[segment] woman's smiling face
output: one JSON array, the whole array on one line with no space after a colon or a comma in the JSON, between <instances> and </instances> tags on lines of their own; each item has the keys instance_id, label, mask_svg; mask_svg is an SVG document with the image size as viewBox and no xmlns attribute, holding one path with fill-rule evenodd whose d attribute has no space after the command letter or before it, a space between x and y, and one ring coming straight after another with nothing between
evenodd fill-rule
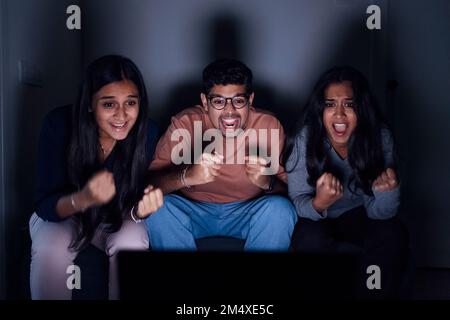
<instances>
[{"instance_id":1,"label":"woman's smiling face","mask_svg":"<svg viewBox=\"0 0 450 320\"><path fill-rule=\"evenodd\" d=\"M96 121L99 127L99 137L107 140L111 139L116 140L122 140L126 138L136 122L139 112L139 94L136 86L131 80L121 80L123 81L114 82L104 86L100 90L96 92L92 100L92 110L94 113Z\"/></svg>"},{"instance_id":2,"label":"woman's smiling face","mask_svg":"<svg viewBox=\"0 0 450 320\"><path fill-rule=\"evenodd\" d=\"M348 142L357 124L357 117L353 107L353 91L351 81L342 81L344 82L333 83L324 89L324 95L325 107L323 113L323 123L327 133L328 138L334 149L347 152Z\"/></svg>"}]
</instances>

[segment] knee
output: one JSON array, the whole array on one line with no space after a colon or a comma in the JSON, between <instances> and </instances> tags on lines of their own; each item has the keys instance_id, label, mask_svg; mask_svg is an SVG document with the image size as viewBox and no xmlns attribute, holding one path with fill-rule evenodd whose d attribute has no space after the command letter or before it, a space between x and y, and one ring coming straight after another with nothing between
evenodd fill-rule
<instances>
[{"instance_id":1,"label":"knee","mask_svg":"<svg viewBox=\"0 0 450 320\"><path fill-rule=\"evenodd\" d=\"M148 250L149 246L148 234L144 224L142 223L135 223L131 221L125 221L120 230L115 233L110 235L107 242L106 251L107 256L114 256L120 251L128 250L133 251L143 251Z\"/></svg>"},{"instance_id":2,"label":"knee","mask_svg":"<svg viewBox=\"0 0 450 320\"><path fill-rule=\"evenodd\" d=\"M183 201L180 197L173 195L169 194L164 196L163 206L154 213L149 216L146 220L145 223L150 233L150 229L159 229L165 225L171 225L176 224L176 220L182 223L189 223L187 216L178 213L182 212L181 208L185 207Z\"/></svg>"},{"instance_id":3,"label":"knee","mask_svg":"<svg viewBox=\"0 0 450 320\"><path fill-rule=\"evenodd\" d=\"M31 250L32 261L36 262L37 261L39 262L52 263L52 261L60 263L71 263L75 258L77 253L74 249L70 248L71 241L65 241L56 237L52 237L49 235L38 238L32 241Z\"/></svg>"},{"instance_id":4,"label":"knee","mask_svg":"<svg viewBox=\"0 0 450 320\"><path fill-rule=\"evenodd\" d=\"M272 226L277 227L289 227L292 231L297 221L297 214L295 209L291 202L287 198L280 196L268 196L265 198L266 206L266 210L261 211L260 215L264 217Z\"/></svg>"},{"instance_id":5,"label":"knee","mask_svg":"<svg viewBox=\"0 0 450 320\"><path fill-rule=\"evenodd\" d=\"M76 232L76 226L73 221L74 220L69 219L59 222L51 222L42 220L35 212L30 218L29 227L32 242L31 245L31 253L32 261L36 262L53 263L57 262L62 263L70 262L75 259L77 252L73 249L70 248Z\"/></svg>"}]
</instances>

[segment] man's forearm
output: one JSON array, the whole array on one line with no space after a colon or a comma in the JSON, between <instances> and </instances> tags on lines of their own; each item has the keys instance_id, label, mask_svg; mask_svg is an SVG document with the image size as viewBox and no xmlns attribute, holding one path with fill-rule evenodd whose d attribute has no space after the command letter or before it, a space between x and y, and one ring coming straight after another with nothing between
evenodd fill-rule
<instances>
[{"instance_id":1,"label":"man's forearm","mask_svg":"<svg viewBox=\"0 0 450 320\"><path fill-rule=\"evenodd\" d=\"M176 167L164 170L154 171L150 171L149 176L149 183L153 185L153 186L162 190L163 194L168 194L178 190L184 187L181 177L182 171L185 168L182 166L178 166Z\"/></svg>"}]
</instances>

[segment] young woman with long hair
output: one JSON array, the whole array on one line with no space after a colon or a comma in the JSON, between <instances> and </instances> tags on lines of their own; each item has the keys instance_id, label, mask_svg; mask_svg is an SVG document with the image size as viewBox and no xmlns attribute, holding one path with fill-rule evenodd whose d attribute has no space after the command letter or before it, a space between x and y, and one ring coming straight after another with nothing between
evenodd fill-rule
<instances>
[{"instance_id":1,"label":"young woman with long hair","mask_svg":"<svg viewBox=\"0 0 450 320\"><path fill-rule=\"evenodd\" d=\"M339 241L348 241L362 248L362 265L365 269L370 265L378 265L382 271L381 284L382 290L369 291L366 286L366 269L363 270L359 292L366 296L392 297L397 293L407 242L406 232L396 216L400 202L400 193L397 166L392 135L376 106L375 100L369 89L368 82L360 72L350 67L336 67L324 73L316 84L297 127L287 143L286 153L289 195L295 206L300 217L293 239L293 249L300 251L334 251Z\"/></svg>"},{"instance_id":2,"label":"young woman with long hair","mask_svg":"<svg viewBox=\"0 0 450 320\"><path fill-rule=\"evenodd\" d=\"M121 56L109 55L95 60L87 68L77 102L73 107L61 107L51 111L45 119L40 136L35 204L36 209L30 220L30 232L32 240L32 255L30 277L32 299L70 299L72 294L66 283L68 276L66 270L73 262L79 251L91 243L105 251L110 258L109 283L109 297L115 300L119 295L116 254L122 249L148 250L148 236L144 225L135 222L140 215L156 211L162 204L162 192L146 185L148 169L157 140L157 130L155 125L148 117L148 100L143 78L135 64L130 60Z\"/></svg>"}]
</instances>

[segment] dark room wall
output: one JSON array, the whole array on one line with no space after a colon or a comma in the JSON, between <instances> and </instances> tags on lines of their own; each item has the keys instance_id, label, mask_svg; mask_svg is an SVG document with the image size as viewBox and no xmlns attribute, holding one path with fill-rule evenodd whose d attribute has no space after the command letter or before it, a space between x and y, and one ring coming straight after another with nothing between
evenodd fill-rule
<instances>
[{"instance_id":1,"label":"dark room wall","mask_svg":"<svg viewBox=\"0 0 450 320\"><path fill-rule=\"evenodd\" d=\"M3 73L4 66L3 62L4 58L4 46L3 48L4 35L3 31L5 18L4 1L0 1L0 299L5 299L6 295L5 282L5 234L4 211L4 173L3 140L3 120L4 82L4 71Z\"/></svg>"},{"instance_id":2,"label":"dark room wall","mask_svg":"<svg viewBox=\"0 0 450 320\"><path fill-rule=\"evenodd\" d=\"M450 114L450 0L416 1L397 0L391 2L389 16L390 37L389 78L396 81L397 86L390 98L395 132L399 141L401 159L403 166L403 212L411 229L413 245L419 266L434 267L450 267L450 212L448 201L450 194L450 144L449 140Z\"/></svg>"},{"instance_id":3,"label":"dark room wall","mask_svg":"<svg viewBox=\"0 0 450 320\"><path fill-rule=\"evenodd\" d=\"M330 0L285 0L281 1L237 0L212 1L206 0L170 0L166 1L152 0L131 0L126 2L126 7L121 0L90 0L83 2L86 27L83 31L85 63L103 54L118 53L131 57L142 70L148 87L151 105L151 114L155 119L164 121L172 113L199 101L198 90L202 68L214 58L225 56L240 58L254 70L256 85L256 98L255 105L273 110L285 123L293 118L290 112L296 112L305 99L313 83L324 70L336 64L350 64L360 69L369 77L374 78L383 73L383 53L373 49L377 44L379 48L384 48L380 42L384 41L384 31L370 32L366 27L368 1ZM374 1L381 4L386 1Z\"/></svg>"},{"instance_id":4,"label":"dark room wall","mask_svg":"<svg viewBox=\"0 0 450 320\"><path fill-rule=\"evenodd\" d=\"M4 203L2 201L2 235L5 242L5 255L6 287L7 297L14 298L23 295L24 286L26 286L29 250L28 237L28 219L33 209L33 195L35 163L39 132L43 117L47 111L57 106L72 102L80 80L81 58L81 36L79 32L69 31L66 27L66 8L71 4L78 4L79 0L3 0L1 16L3 29L2 40L3 50L2 78L2 109L3 131L1 135L3 143ZM19 63L32 77L27 80L19 74Z\"/></svg>"}]
</instances>

